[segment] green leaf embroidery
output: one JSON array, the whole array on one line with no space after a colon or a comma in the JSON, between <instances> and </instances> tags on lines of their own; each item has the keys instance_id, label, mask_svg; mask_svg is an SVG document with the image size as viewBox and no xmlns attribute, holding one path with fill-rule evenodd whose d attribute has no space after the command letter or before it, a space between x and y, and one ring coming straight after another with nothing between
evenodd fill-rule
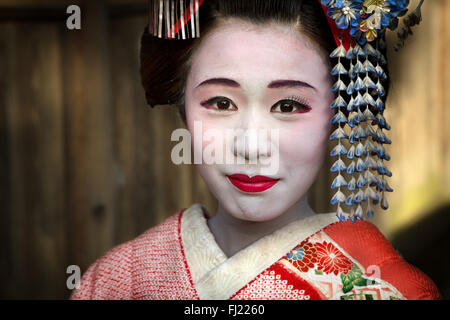
<instances>
[{"instance_id":1,"label":"green leaf embroidery","mask_svg":"<svg viewBox=\"0 0 450 320\"><path fill-rule=\"evenodd\" d=\"M346 293L352 290L353 289L353 285L351 283L349 284L344 285L342 291L343 289L343 293Z\"/></svg>"},{"instance_id":2,"label":"green leaf embroidery","mask_svg":"<svg viewBox=\"0 0 450 320\"><path fill-rule=\"evenodd\" d=\"M366 286L367 284L367 280L361 277L357 279L355 279L354 284L356 286Z\"/></svg>"},{"instance_id":3,"label":"green leaf embroidery","mask_svg":"<svg viewBox=\"0 0 450 320\"><path fill-rule=\"evenodd\" d=\"M343 293L346 293L350 291L355 287L353 286L367 286L368 284L368 280L362 277L363 274L360 268L355 264L354 264L351 269L346 275L342 273L341 274L341 279L343 286Z\"/></svg>"}]
</instances>

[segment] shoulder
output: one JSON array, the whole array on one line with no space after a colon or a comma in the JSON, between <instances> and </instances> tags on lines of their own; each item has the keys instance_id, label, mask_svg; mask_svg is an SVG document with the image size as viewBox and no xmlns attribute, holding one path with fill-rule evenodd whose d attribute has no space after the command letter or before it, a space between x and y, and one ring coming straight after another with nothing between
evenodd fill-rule
<instances>
[{"instance_id":1,"label":"shoulder","mask_svg":"<svg viewBox=\"0 0 450 320\"><path fill-rule=\"evenodd\" d=\"M358 261L364 265L368 263L379 263L399 256L398 254L391 244L376 226L372 222L357 220L359 221L353 223L349 221L333 223L324 229L325 233L329 236L353 256L359 258Z\"/></svg>"},{"instance_id":2,"label":"shoulder","mask_svg":"<svg viewBox=\"0 0 450 320\"><path fill-rule=\"evenodd\" d=\"M360 220L354 223L348 221L335 223L330 225L323 230L331 238L344 250L365 268L376 266L380 272L380 278L396 287L407 299L415 300L430 299L439 299L440 295L436 286L430 278L416 267L405 261L379 229L371 222Z\"/></svg>"},{"instance_id":3,"label":"shoulder","mask_svg":"<svg viewBox=\"0 0 450 320\"><path fill-rule=\"evenodd\" d=\"M155 275L160 269L160 258L163 252L177 251L179 220L183 211L183 209L166 219L159 224L149 229L134 239L113 247L91 265L83 275L79 289L75 289L71 294L70 299L130 299L134 297L138 288L133 282L133 278L142 276L149 267L152 271L149 275Z\"/></svg>"},{"instance_id":4,"label":"shoulder","mask_svg":"<svg viewBox=\"0 0 450 320\"><path fill-rule=\"evenodd\" d=\"M111 299L127 299L128 295L131 290L130 283L126 280L131 277L131 272L130 268L132 259L132 242L126 242L111 249L101 257L91 264L81 279L80 287L72 292L70 299L84 300Z\"/></svg>"}]
</instances>

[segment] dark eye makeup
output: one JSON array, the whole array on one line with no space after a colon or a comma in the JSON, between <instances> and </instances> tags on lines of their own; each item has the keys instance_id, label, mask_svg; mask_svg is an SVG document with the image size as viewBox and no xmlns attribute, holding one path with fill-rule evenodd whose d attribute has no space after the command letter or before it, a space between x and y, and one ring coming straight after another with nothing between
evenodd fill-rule
<instances>
[{"instance_id":1,"label":"dark eye makeup","mask_svg":"<svg viewBox=\"0 0 450 320\"><path fill-rule=\"evenodd\" d=\"M237 108L235 104L229 99L225 97L217 96L219 97L214 97L210 99L200 102L202 103L199 104L208 109L215 109L221 111L230 111L237 110ZM234 109L230 109L231 106Z\"/></svg>"},{"instance_id":2,"label":"dark eye makeup","mask_svg":"<svg viewBox=\"0 0 450 320\"><path fill-rule=\"evenodd\" d=\"M271 107L270 112L277 113L291 114L300 113L304 113L308 112L312 109L309 104L303 97L292 96L281 100L276 103ZM208 109L220 111L234 111L238 109L231 99L221 96L217 96L204 101L200 102L200 105Z\"/></svg>"},{"instance_id":3,"label":"dark eye makeup","mask_svg":"<svg viewBox=\"0 0 450 320\"><path fill-rule=\"evenodd\" d=\"M271 107L271 112L286 113L306 113L310 111L312 109L309 104L306 100L300 97L296 97L294 96L279 101Z\"/></svg>"}]
</instances>

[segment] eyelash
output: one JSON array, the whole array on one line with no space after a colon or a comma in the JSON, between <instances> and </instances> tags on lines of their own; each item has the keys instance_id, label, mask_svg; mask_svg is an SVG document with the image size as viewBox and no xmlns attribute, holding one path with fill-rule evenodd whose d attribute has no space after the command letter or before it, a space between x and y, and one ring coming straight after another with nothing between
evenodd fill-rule
<instances>
[{"instance_id":1,"label":"eyelash","mask_svg":"<svg viewBox=\"0 0 450 320\"><path fill-rule=\"evenodd\" d=\"M306 113L310 111L312 109L309 102L305 99L303 97L295 96L290 96L289 98L283 99L279 101L271 107L273 107L278 105L282 102L291 102L293 101L299 104L303 111L291 112L279 112L282 113Z\"/></svg>"},{"instance_id":2,"label":"eyelash","mask_svg":"<svg viewBox=\"0 0 450 320\"><path fill-rule=\"evenodd\" d=\"M204 107L208 109L212 109L220 111L232 111L230 110L225 109L220 109L216 107L212 107L212 105L220 101L224 101L225 100L229 102L235 107L236 107L232 102L231 100L225 97L219 96L218 97L214 97L212 98L201 102L200 104Z\"/></svg>"},{"instance_id":3,"label":"eyelash","mask_svg":"<svg viewBox=\"0 0 450 320\"><path fill-rule=\"evenodd\" d=\"M301 97L297 96L290 96L290 97L283 99L279 101L271 107L271 111L273 107L278 105L283 102L295 102L299 104L302 109L303 107L303 111L295 112L277 112L280 113L304 113L308 112L312 109L311 108L308 101L305 99ZM216 107L211 106L220 101L227 101L236 108L236 107L233 102L229 99L225 97L217 96L219 97L214 97L210 99L202 101L200 105L208 109L211 109L216 110L221 112L226 111L231 111L233 110L225 109L220 109ZM298 106L294 106L297 107L298 109Z\"/></svg>"}]
</instances>

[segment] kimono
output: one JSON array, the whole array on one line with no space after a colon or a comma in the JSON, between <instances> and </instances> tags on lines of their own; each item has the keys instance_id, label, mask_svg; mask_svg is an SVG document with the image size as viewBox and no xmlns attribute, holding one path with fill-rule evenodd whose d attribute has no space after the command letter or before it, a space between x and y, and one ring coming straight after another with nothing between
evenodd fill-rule
<instances>
[{"instance_id":1,"label":"kimono","mask_svg":"<svg viewBox=\"0 0 450 320\"><path fill-rule=\"evenodd\" d=\"M71 299L197 299L221 300L232 299L252 300L256 299L305 300L336 300L429 299L440 299L439 291L431 279L415 267L407 263L396 251L375 225L367 221L339 222L335 213L319 214L293 222L253 243L230 257L226 256L216 242L207 224L208 215L202 204L195 204L184 209L132 240L115 247L93 263L83 275L80 287L72 292Z\"/></svg>"}]
</instances>

